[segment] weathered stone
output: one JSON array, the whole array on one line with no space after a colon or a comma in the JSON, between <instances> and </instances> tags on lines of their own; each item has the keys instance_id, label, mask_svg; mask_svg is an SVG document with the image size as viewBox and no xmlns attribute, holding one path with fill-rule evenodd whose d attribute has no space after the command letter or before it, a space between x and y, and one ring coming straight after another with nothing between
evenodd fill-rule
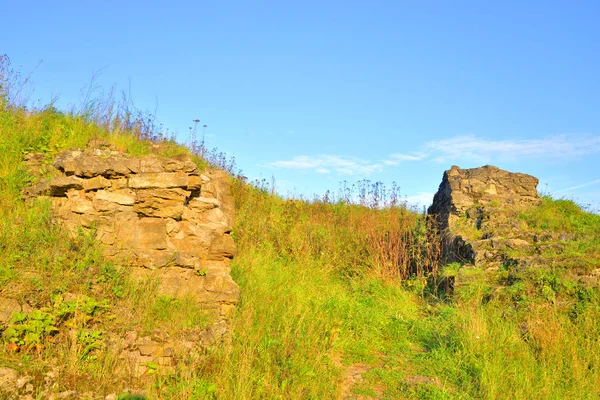
<instances>
[{"instance_id":1,"label":"weathered stone","mask_svg":"<svg viewBox=\"0 0 600 400\"><path fill-rule=\"evenodd\" d=\"M81 227L92 228L103 248L103 254L115 262L130 265L133 277L156 280L158 294L180 299L192 299L206 313L208 326L195 333L198 341L180 345L153 336L153 343L132 334L123 341L117 340L113 345L124 345L118 351L124 363L120 368L128 367L137 376L149 371L143 363L152 362L169 372L172 368L174 355L182 351L188 352L196 345L206 346L222 339L239 298L239 288L231 278L228 264L235 251L235 244L229 233L233 227L234 207L227 174L223 172L199 173L195 164L185 155L172 159L153 156L136 158L111 150L109 145L99 149L76 150L60 153L53 164L62 174L51 182L51 205L59 221L70 231L77 232Z\"/></svg>"},{"instance_id":2,"label":"weathered stone","mask_svg":"<svg viewBox=\"0 0 600 400\"><path fill-rule=\"evenodd\" d=\"M236 252L236 246L234 241L232 237L228 234L222 236L223 242L223 257L228 258L233 258Z\"/></svg>"},{"instance_id":3,"label":"weathered stone","mask_svg":"<svg viewBox=\"0 0 600 400\"><path fill-rule=\"evenodd\" d=\"M128 206L133 206L135 202L135 194L132 190L123 189L122 190L112 191L99 190L96 194L94 198L95 201L103 201Z\"/></svg>"},{"instance_id":4,"label":"weathered stone","mask_svg":"<svg viewBox=\"0 0 600 400\"><path fill-rule=\"evenodd\" d=\"M137 191L137 196L134 211L149 217L155 217L180 219L184 211L186 198L192 193L179 188L171 189L150 189Z\"/></svg>"},{"instance_id":5,"label":"weathered stone","mask_svg":"<svg viewBox=\"0 0 600 400\"><path fill-rule=\"evenodd\" d=\"M159 218L141 218L138 222L134 231L133 244L135 248L142 249L160 250L168 248L167 247L166 220Z\"/></svg>"},{"instance_id":6,"label":"weathered stone","mask_svg":"<svg viewBox=\"0 0 600 400\"><path fill-rule=\"evenodd\" d=\"M196 219L199 223L204 224L223 224L224 226L228 226L228 222L227 218L223 212L221 208L214 208L209 210L208 210L199 215Z\"/></svg>"},{"instance_id":7,"label":"weathered stone","mask_svg":"<svg viewBox=\"0 0 600 400\"><path fill-rule=\"evenodd\" d=\"M68 205L71 212L78 214L97 214L92 202L86 198L77 197L70 199Z\"/></svg>"},{"instance_id":8,"label":"weathered stone","mask_svg":"<svg viewBox=\"0 0 600 400\"><path fill-rule=\"evenodd\" d=\"M204 196L204 192L201 188L201 196L205 197L212 197L217 199L221 202L220 207L227 219L228 226L233 226L235 215L235 202L231 193L229 181L230 177L223 171L218 170L211 172L208 176L211 180L205 185L209 187L207 191L209 195L208 196Z\"/></svg>"},{"instance_id":9,"label":"weathered stone","mask_svg":"<svg viewBox=\"0 0 600 400\"><path fill-rule=\"evenodd\" d=\"M465 216L476 207L483 207L496 204L516 207L540 204L541 200L537 192L538 179L532 176L520 173L512 173L490 165L479 168L461 169L456 166L445 172L441 184L427 213L438 215L440 224L442 229L449 227L459 218Z\"/></svg>"},{"instance_id":10,"label":"weathered stone","mask_svg":"<svg viewBox=\"0 0 600 400\"><path fill-rule=\"evenodd\" d=\"M148 356L155 355L159 352L160 348L160 344L151 342L152 343L141 344L137 346L137 347L139 351L142 356Z\"/></svg>"},{"instance_id":11,"label":"weathered stone","mask_svg":"<svg viewBox=\"0 0 600 400\"><path fill-rule=\"evenodd\" d=\"M199 197L191 199L188 205L188 208L195 211L200 211L200 212L212 209L220 206L221 204L219 200L215 198Z\"/></svg>"},{"instance_id":12,"label":"weathered stone","mask_svg":"<svg viewBox=\"0 0 600 400\"><path fill-rule=\"evenodd\" d=\"M25 198L32 198L49 195L50 193L50 183L47 179L43 179L38 182L30 186L23 189L22 193Z\"/></svg>"},{"instance_id":13,"label":"weathered stone","mask_svg":"<svg viewBox=\"0 0 600 400\"><path fill-rule=\"evenodd\" d=\"M202 177L197 175L190 175L190 179L188 180L188 184L187 189L190 190L200 190L200 187L201 189L203 182L204 184Z\"/></svg>"},{"instance_id":14,"label":"weathered stone","mask_svg":"<svg viewBox=\"0 0 600 400\"><path fill-rule=\"evenodd\" d=\"M514 239L507 239L505 244L508 248L515 249L525 249L530 248L531 244L525 240L517 238L512 238Z\"/></svg>"},{"instance_id":15,"label":"weathered stone","mask_svg":"<svg viewBox=\"0 0 600 400\"><path fill-rule=\"evenodd\" d=\"M193 174L197 172L197 167L195 163L189 159L181 161L171 159L167 159L167 163L165 165L165 171L170 172L181 171L189 174Z\"/></svg>"},{"instance_id":16,"label":"weathered stone","mask_svg":"<svg viewBox=\"0 0 600 400\"><path fill-rule=\"evenodd\" d=\"M76 167L76 159L84 153L80 150L71 150L60 153L56 156L53 165L56 169L63 171L67 175L73 175Z\"/></svg>"},{"instance_id":17,"label":"weathered stone","mask_svg":"<svg viewBox=\"0 0 600 400\"><path fill-rule=\"evenodd\" d=\"M3 392L13 393L15 390L18 377L17 371L13 369L5 367L0 367L0 395Z\"/></svg>"},{"instance_id":18,"label":"weathered stone","mask_svg":"<svg viewBox=\"0 0 600 400\"><path fill-rule=\"evenodd\" d=\"M168 173L152 173L135 175L130 178L128 183L130 188L137 189L152 189L183 188L187 188L189 179L189 175L184 174L180 172L172 172Z\"/></svg>"},{"instance_id":19,"label":"weathered stone","mask_svg":"<svg viewBox=\"0 0 600 400\"><path fill-rule=\"evenodd\" d=\"M151 173L174 172L183 172L188 174L197 171L197 166L189 158L184 160L178 160L171 158L163 158L152 156L140 159L139 168L135 173Z\"/></svg>"},{"instance_id":20,"label":"weathered stone","mask_svg":"<svg viewBox=\"0 0 600 400\"><path fill-rule=\"evenodd\" d=\"M239 299L240 290L238 285L232 280L227 269L217 268L209 268L198 270L186 268L172 267L168 268L155 270L150 270L143 268L135 268L132 271L137 278L142 280L151 279L155 279L159 282L158 289L159 294L177 299L182 299L187 297L191 297L200 303L211 303L236 304Z\"/></svg>"},{"instance_id":21,"label":"weathered stone","mask_svg":"<svg viewBox=\"0 0 600 400\"><path fill-rule=\"evenodd\" d=\"M200 254L207 254L212 242L216 240L219 234L208 227L197 224L191 221L183 220L177 226L177 233L169 237L169 242L172 244L173 248L179 251L190 252L196 251Z\"/></svg>"},{"instance_id":22,"label":"weathered stone","mask_svg":"<svg viewBox=\"0 0 600 400\"><path fill-rule=\"evenodd\" d=\"M227 330L226 324L222 321L211 325L201 334L201 339L202 343L206 346L211 346L225 334Z\"/></svg>"},{"instance_id":23,"label":"weathered stone","mask_svg":"<svg viewBox=\"0 0 600 400\"><path fill-rule=\"evenodd\" d=\"M24 155L23 159L26 163L39 164L43 162L45 158L45 154L43 153L32 152Z\"/></svg>"},{"instance_id":24,"label":"weathered stone","mask_svg":"<svg viewBox=\"0 0 600 400\"><path fill-rule=\"evenodd\" d=\"M121 207L118 203L113 202L95 198L94 197L93 202L94 209L98 212L102 214L106 214L108 213L113 214L118 211Z\"/></svg>"},{"instance_id":25,"label":"weathered stone","mask_svg":"<svg viewBox=\"0 0 600 400\"><path fill-rule=\"evenodd\" d=\"M21 307L18 301L8 298L0 298L0 325L7 323L11 320L13 313L17 312L21 312Z\"/></svg>"},{"instance_id":26,"label":"weathered stone","mask_svg":"<svg viewBox=\"0 0 600 400\"><path fill-rule=\"evenodd\" d=\"M111 181L107 179L102 176L97 176L90 179L87 179L83 181L83 187L86 192L95 190L108 188L112 186L112 185Z\"/></svg>"},{"instance_id":27,"label":"weathered stone","mask_svg":"<svg viewBox=\"0 0 600 400\"><path fill-rule=\"evenodd\" d=\"M138 337L138 332L136 331L129 331L125 333L124 342L124 344L126 347L134 344Z\"/></svg>"},{"instance_id":28,"label":"weathered stone","mask_svg":"<svg viewBox=\"0 0 600 400\"><path fill-rule=\"evenodd\" d=\"M471 263L480 266L501 261L506 258L506 250L526 251L531 247L528 241L520 237L519 222L509 216L518 210L540 204L541 200L537 193L537 178L525 174L508 172L492 166L464 170L455 166L445 172L441 184L427 213L436 215L440 230L444 232L446 237L446 256L449 261L458 261ZM475 236L474 231L480 233Z\"/></svg>"},{"instance_id":29,"label":"weathered stone","mask_svg":"<svg viewBox=\"0 0 600 400\"><path fill-rule=\"evenodd\" d=\"M83 179L73 176L59 176L53 180L50 184L50 190L52 196L66 196L66 193L70 190L79 190L83 189Z\"/></svg>"},{"instance_id":30,"label":"weathered stone","mask_svg":"<svg viewBox=\"0 0 600 400\"><path fill-rule=\"evenodd\" d=\"M235 310L235 305L233 304L225 304L221 305L221 314L224 319L227 320L231 319L233 317Z\"/></svg>"},{"instance_id":31,"label":"weathered stone","mask_svg":"<svg viewBox=\"0 0 600 400\"><path fill-rule=\"evenodd\" d=\"M166 172L160 158L151 156L153 157L146 157L140 160L138 170L134 171L137 173L159 173Z\"/></svg>"},{"instance_id":32,"label":"weathered stone","mask_svg":"<svg viewBox=\"0 0 600 400\"><path fill-rule=\"evenodd\" d=\"M66 176L75 175L79 177L89 178L101 175L108 177L113 177L126 176L132 172L130 167L133 167L132 163L136 163L132 159L118 156L104 156L102 152L95 154L91 154L78 150L70 150L62 153L57 156L53 164L55 168L60 169Z\"/></svg>"},{"instance_id":33,"label":"weathered stone","mask_svg":"<svg viewBox=\"0 0 600 400\"><path fill-rule=\"evenodd\" d=\"M124 178L112 179L110 180L112 189L114 190L123 189L128 187L128 179L123 177Z\"/></svg>"}]
</instances>

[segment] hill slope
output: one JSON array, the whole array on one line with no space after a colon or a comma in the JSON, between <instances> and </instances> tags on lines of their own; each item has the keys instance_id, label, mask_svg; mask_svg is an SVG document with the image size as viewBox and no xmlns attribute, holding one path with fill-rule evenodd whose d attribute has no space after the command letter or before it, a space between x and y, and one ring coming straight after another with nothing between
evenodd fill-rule
<instances>
[{"instance_id":1,"label":"hill slope","mask_svg":"<svg viewBox=\"0 0 600 400\"><path fill-rule=\"evenodd\" d=\"M96 243L85 233L73 239L55 225L46 201L24 202L20 194L33 178L24 165L23 155L33 151L42 153L46 164L61 150L84 146L97 138L133 155L156 153L166 157L191 151L117 119L62 113L52 108L30 111L10 104L3 96L0 111L0 298L19 298L18 305L3 303L2 347L0 351L0 381L19 380L17 385L0 387L0 397L12 398L15 390L34 397L94 398L141 393L150 398L283 398L425 398L597 398L600 394L600 296L597 281L581 282L573 272L585 262L586 271L599 262L600 216L583 212L570 201L545 198L541 205L513 216L528 229L566 237L561 247L540 248L539 257L548 261L541 268L518 270L502 265L492 274L454 264L443 266L439 259L439 239L427 229L428 220L396 203L393 195L380 196L381 186L365 187L370 196L358 194L363 206L346 202L285 200L273 195L268 185L231 178L238 213L233 232L239 253L231 264L233 277L241 289L241 301L233 319L231 345L215 348L183 361L172 374L163 374L150 366L148 374L141 380L118 371L107 350L112 332L124 332L134 325L151 331L158 324L175 332L198 322L198 315L185 304L154 296L154 288L131 281L126 271L104 260ZM458 273L469 278L451 294L443 291L443 278ZM208 169L207 162L195 156L197 166Z\"/></svg>"}]
</instances>

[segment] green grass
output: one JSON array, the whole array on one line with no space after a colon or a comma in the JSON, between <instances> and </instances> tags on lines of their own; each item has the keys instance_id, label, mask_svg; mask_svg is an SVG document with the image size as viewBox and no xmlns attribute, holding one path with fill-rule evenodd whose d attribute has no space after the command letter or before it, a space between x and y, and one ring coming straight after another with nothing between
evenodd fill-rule
<instances>
[{"instance_id":1,"label":"green grass","mask_svg":"<svg viewBox=\"0 0 600 400\"><path fill-rule=\"evenodd\" d=\"M535 232L542 238L549 233L553 234L550 240L555 245L554 249L549 251L555 265L561 265L580 270L589 271L600 267L600 215L585 212L572 201L563 199L555 200L549 197L545 197L541 206L522 213L519 218L527 223L527 227Z\"/></svg>"},{"instance_id":2,"label":"green grass","mask_svg":"<svg viewBox=\"0 0 600 400\"><path fill-rule=\"evenodd\" d=\"M239 252L231 264L233 278L241 287L241 301L234 315L231 343L205 352L178 365L174 375L156 373L137 389L133 378L116 370L116 356L104 345L109 336L133 330L151 332L159 328L177 337L205 323L204 315L187 302L156 296L153 282L138 283L128 278L127 270L104 260L91 235L69 236L54 224L48 201L24 202L19 191L33 179L24 167L23 154L41 151L47 164L62 149L86 146L91 139L99 139L133 155L158 154L168 156L190 152L173 142L143 133L138 126L107 119L59 112L53 108L29 111L11 105L0 95L0 297L15 297L32 308L17 315L1 334L0 366L9 366L32 377L35 390L41 394L44 374L61 365L55 392L70 389L86 392L92 387L97 394L121 393L120 398L138 398L124 391L134 389L153 399L334 399L340 397L348 365L362 365L367 371L351 393L392 398L436 399L526 399L599 398L600 392L600 290L578 278L600 267L600 216L581 211L573 202L545 197L542 205L518 215L522 227L540 237L536 245L537 268L524 268L508 263L492 273L462 269L461 265L440 266L436 237L427 234L427 219L402 207L370 207L342 202L285 200L271 194L269 186L232 179L237 215L234 233ZM433 277L464 277L471 283L458 287L454 295L432 288ZM218 154L207 157L228 165ZM195 157L198 164L205 168L208 162Z\"/></svg>"},{"instance_id":3,"label":"green grass","mask_svg":"<svg viewBox=\"0 0 600 400\"><path fill-rule=\"evenodd\" d=\"M121 150L137 155L156 153L167 156L190 152L173 142L140 140L135 131L108 131L93 121L76 115L62 113L52 108L30 111L5 105L0 110L0 296L13 298L30 308L16 315L1 335L0 363L32 376L41 376L57 364L63 365L58 380L57 392L66 388L82 390L92 386L100 393L119 392L125 383L114 373L115 357L105 345L110 332L118 334L137 328L150 330L160 322L166 330L202 324L205 316L185 302L165 302L155 298L154 285L137 283L128 279L127 270L102 259L101 250L90 235L82 232L73 238L54 223L48 200L22 201L21 190L35 179L27 170L23 161L25 154L32 152L43 153L44 165L49 165L57 153L68 148L85 147L90 140L102 140ZM101 309L84 312L86 304L102 304ZM33 382L36 391L41 391L44 384L43 380ZM196 157L200 167L205 167L205 162ZM173 313L180 317L172 320ZM70 311L72 304L77 309Z\"/></svg>"}]
</instances>

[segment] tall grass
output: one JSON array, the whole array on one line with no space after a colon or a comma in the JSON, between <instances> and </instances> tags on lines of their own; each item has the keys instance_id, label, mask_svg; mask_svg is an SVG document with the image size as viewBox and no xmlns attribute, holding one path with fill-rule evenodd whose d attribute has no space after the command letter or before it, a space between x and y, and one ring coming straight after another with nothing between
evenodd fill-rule
<instances>
[{"instance_id":1,"label":"tall grass","mask_svg":"<svg viewBox=\"0 0 600 400\"><path fill-rule=\"evenodd\" d=\"M525 228L547 241L539 244L536 259L546 263L530 269L507 264L496 271L474 273L470 283L457 288L455 295L438 296L434 288L440 264L440 241L427 218L403 206L395 186L388 190L379 183L362 182L308 201L279 198L267 182L245 183L233 161L217 151L209 152L197 146L187 149L168 139L161 126L123 101L115 101L114 91L99 101L86 96L81 111L62 112L51 106L28 110L12 70L0 69L0 297L17 298L32 309L12 327L23 328L36 309L59 329L24 338L16 345L3 331L0 366L9 366L32 378L36 393L43 393L45 375L61 365L53 392L71 389L83 393L91 389L99 397L137 387L152 399L336 399L342 394L349 366L358 366L367 372L350 390L351 394L384 398L462 399L481 398L590 399L600 397L600 297L598 287L581 281L579 275L589 279L599 261L600 220L567 201L546 198L541 206L517 216ZM62 149L85 146L92 140L101 140L133 155L191 153L201 167L216 166L231 171L237 214L234 233L239 252L231 264L233 277L241 288L242 298L233 319L231 344L213 348L184 361L174 374L149 376L141 382L116 369L117 359L106 344L130 330L163 330L174 336L185 335L186 329L203 323L202 315L187 303L176 303L155 296L152 283L138 284L128 279L127 270L106 261L90 235L69 236L56 226L47 201L23 202L20 191L35 178L26 170L22 157L29 152L42 152L45 165ZM72 314L73 305L86 312Z\"/></svg>"},{"instance_id":2,"label":"tall grass","mask_svg":"<svg viewBox=\"0 0 600 400\"><path fill-rule=\"evenodd\" d=\"M325 271L332 271L349 276L366 274L398 283L410 277L422 278L433 272L438 265L441 253L439 243L434 230L427 229L431 221L425 216L419 214L396 202L377 202L370 205L356 204L343 200L336 200L328 196L310 201L283 199L273 195L268 182L264 181L249 185L239 179L234 181L233 189L238 217L235 233L240 248L259 245L272 247L279 257L296 260L318 262ZM383 191L381 183L375 183L379 191Z\"/></svg>"}]
</instances>

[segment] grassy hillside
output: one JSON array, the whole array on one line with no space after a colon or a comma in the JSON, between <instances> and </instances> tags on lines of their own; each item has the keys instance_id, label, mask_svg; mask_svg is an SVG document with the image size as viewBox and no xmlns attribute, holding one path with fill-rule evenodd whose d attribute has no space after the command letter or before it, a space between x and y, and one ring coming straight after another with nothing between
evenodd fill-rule
<instances>
[{"instance_id":1,"label":"grassy hillside","mask_svg":"<svg viewBox=\"0 0 600 400\"><path fill-rule=\"evenodd\" d=\"M163 138L152 126L128 114L97 105L78 113L62 113L51 107L28 111L5 93L0 99L0 298L19 298L30 307L14 314L7 329L1 332L0 367L9 367L28 377L34 398L75 389L81 398L102 398L109 394L143 393L149 399L279 399L332 399L349 396L397 399L599 398L600 386L600 290L595 282L579 279L600 267L600 216L583 212L570 201L545 198L542 206L517 216L525 227L558 238L558 243L537 249L539 258L547 261L544 267L527 269L506 265L491 275L472 269L468 283L449 295L437 284L443 276L463 266L439 264L439 239L427 229L428 220L397 203L394 190L387 192L378 184L360 183L350 203L351 191L342 191L337 201L328 196L310 202L278 198L266 183L247 184L240 178L232 179L237 211L234 235L239 251L232 264L232 273L242 290L242 300L234 316L231 345L202 353L171 375L150 374L141 385L114 368L116 362L106 347L113 336L135 328L150 331L158 324L174 331L197 320L193 307L154 296L154 288L129 280L127 270L102 259L97 245L85 233L73 239L53 224L48 201L23 202L20 192L32 179L22 159L27 152L41 152L47 164L62 149L86 146L91 139L100 139L134 155L156 153L167 156L191 151ZM210 162L232 169L221 156L207 156ZM198 165L207 169L209 162L196 157Z\"/></svg>"}]
</instances>

